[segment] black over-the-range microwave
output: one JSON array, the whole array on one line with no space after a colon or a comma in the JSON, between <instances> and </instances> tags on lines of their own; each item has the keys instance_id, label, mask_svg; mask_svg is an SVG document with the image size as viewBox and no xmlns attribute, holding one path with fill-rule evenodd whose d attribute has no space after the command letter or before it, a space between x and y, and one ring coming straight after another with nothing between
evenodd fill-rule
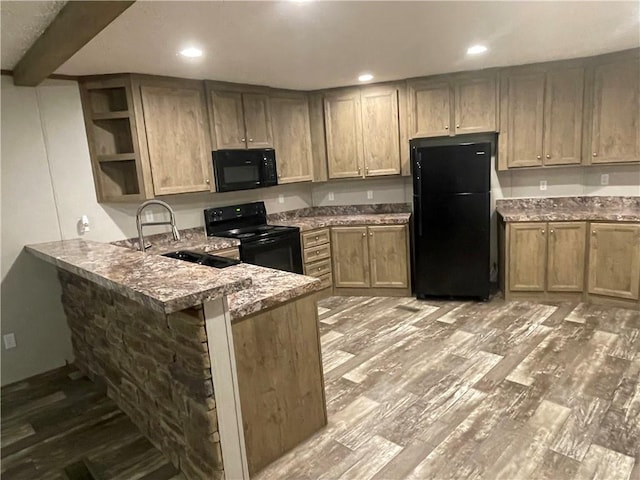
<instances>
[{"instance_id":1,"label":"black over-the-range microwave","mask_svg":"<svg viewBox=\"0 0 640 480\"><path fill-rule=\"evenodd\" d=\"M223 192L259 188L277 185L277 174L275 149L263 149L229 150L217 150L212 153L216 188L217 192Z\"/></svg>"}]
</instances>

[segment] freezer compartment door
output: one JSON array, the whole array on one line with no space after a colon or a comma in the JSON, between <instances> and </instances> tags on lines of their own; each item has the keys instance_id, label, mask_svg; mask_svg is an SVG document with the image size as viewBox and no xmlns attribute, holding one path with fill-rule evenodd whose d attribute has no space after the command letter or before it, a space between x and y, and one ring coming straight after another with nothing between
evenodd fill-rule
<instances>
[{"instance_id":1,"label":"freezer compartment door","mask_svg":"<svg viewBox=\"0 0 640 480\"><path fill-rule=\"evenodd\" d=\"M474 297L488 298L489 293L490 271L489 245L490 231L490 193L476 194L424 195L414 198L415 205L414 252L415 292L420 295Z\"/></svg>"}]
</instances>

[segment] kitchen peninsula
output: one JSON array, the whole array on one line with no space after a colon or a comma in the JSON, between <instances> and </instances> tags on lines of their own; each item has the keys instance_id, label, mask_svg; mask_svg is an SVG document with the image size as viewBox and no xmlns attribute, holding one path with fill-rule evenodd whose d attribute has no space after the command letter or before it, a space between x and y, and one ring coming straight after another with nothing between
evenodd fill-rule
<instances>
[{"instance_id":1,"label":"kitchen peninsula","mask_svg":"<svg viewBox=\"0 0 640 480\"><path fill-rule=\"evenodd\" d=\"M26 251L58 267L63 304L71 331L76 363L92 380L105 386L108 394L160 450L189 478L246 478L327 424L320 352L315 291L321 286L317 279L242 263L222 270L106 244L77 239L27 246Z\"/></svg>"}]
</instances>

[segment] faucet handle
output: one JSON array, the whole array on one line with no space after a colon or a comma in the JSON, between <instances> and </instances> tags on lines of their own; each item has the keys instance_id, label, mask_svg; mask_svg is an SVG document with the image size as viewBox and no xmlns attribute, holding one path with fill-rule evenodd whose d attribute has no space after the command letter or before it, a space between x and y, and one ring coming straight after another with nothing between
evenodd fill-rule
<instances>
[{"instance_id":1,"label":"faucet handle","mask_svg":"<svg viewBox=\"0 0 640 480\"><path fill-rule=\"evenodd\" d=\"M176 226L177 225L172 225L172 227L173 237L175 241L179 241L180 239L180 234Z\"/></svg>"}]
</instances>

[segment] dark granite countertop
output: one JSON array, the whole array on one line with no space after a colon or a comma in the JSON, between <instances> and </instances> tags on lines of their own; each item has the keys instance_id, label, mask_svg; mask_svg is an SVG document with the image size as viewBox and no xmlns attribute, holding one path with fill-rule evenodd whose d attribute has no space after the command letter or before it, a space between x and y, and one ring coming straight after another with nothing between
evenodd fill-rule
<instances>
[{"instance_id":1,"label":"dark granite countertop","mask_svg":"<svg viewBox=\"0 0 640 480\"><path fill-rule=\"evenodd\" d=\"M316 278L244 263L227 268L223 271L233 274L243 274L251 277L253 283L249 287L231 294L228 298L229 312L233 321L286 302L301 296L311 293L320 289L321 281Z\"/></svg>"},{"instance_id":2,"label":"dark granite countertop","mask_svg":"<svg viewBox=\"0 0 640 480\"><path fill-rule=\"evenodd\" d=\"M155 254L161 254L173 251L182 250L194 250L207 252L207 253L236 247L241 243L237 239L218 237L207 237L205 233L204 227L199 227L182 230L180 231L181 239L177 242L173 240L171 234L165 233L145 236L145 241L152 245L145 252ZM113 245L138 250L138 246L139 242L138 238L131 238L110 243Z\"/></svg>"},{"instance_id":3,"label":"dark granite countertop","mask_svg":"<svg viewBox=\"0 0 640 480\"><path fill-rule=\"evenodd\" d=\"M507 222L582 221L607 221L630 222L640 222L640 197L586 197L531 198L521 199L505 199L496 201L496 209L499 215Z\"/></svg>"},{"instance_id":4,"label":"dark granite countertop","mask_svg":"<svg viewBox=\"0 0 640 480\"><path fill-rule=\"evenodd\" d=\"M170 313L198 305L221 296L231 294L250 287L252 283L251 276L241 269L226 271L151 254L146 254L133 250L103 243L76 239L25 246L28 252L43 260L142 304L153 310Z\"/></svg>"}]
</instances>

